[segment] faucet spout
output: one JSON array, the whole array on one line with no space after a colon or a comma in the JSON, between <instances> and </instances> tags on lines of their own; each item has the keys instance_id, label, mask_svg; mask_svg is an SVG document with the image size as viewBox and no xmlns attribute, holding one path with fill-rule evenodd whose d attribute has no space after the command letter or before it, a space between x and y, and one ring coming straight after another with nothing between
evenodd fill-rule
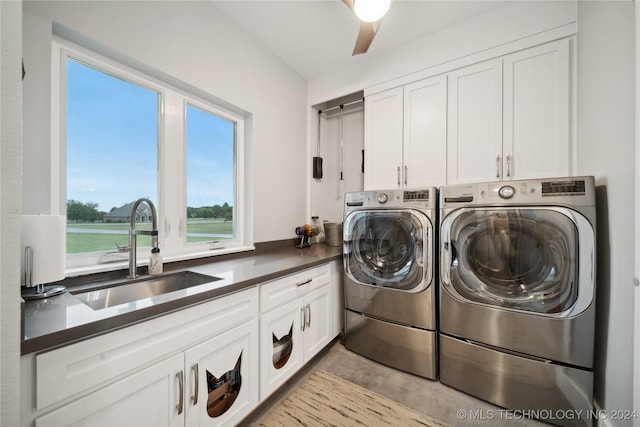
<instances>
[{"instance_id":1,"label":"faucet spout","mask_svg":"<svg viewBox=\"0 0 640 427\"><path fill-rule=\"evenodd\" d=\"M152 239L152 248L158 248L157 212L153 202L147 198L140 198L134 202L131 212L129 238L129 273L128 277L133 279L137 277L137 235L151 235ZM136 213L139 205L144 202L149 206L152 216L152 231L140 230L136 230Z\"/></svg>"}]
</instances>

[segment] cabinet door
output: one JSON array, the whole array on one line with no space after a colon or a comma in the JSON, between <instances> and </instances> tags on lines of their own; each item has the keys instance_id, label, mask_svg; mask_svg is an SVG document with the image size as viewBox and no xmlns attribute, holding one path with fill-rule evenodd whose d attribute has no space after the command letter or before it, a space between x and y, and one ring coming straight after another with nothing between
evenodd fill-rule
<instances>
[{"instance_id":1,"label":"cabinet door","mask_svg":"<svg viewBox=\"0 0 640 427\"><path fill-rule=\"evenodd\" d=\"M539 178L563 176L569 175L570 159L571 70L570 63L570 40L564 39L512 54L504 57L504 100L503 179Z\"/></svg>"},{"instance_id":2,"label":"cabinet door","mask_svg":"<svg viewBox=\"0 0 640 427\"><path fill-rule=\"evenodd\" d=\"M365 190L388 189L400 188L401 184L403 128L403 88L396 88L371 95L365 98L365 171L364 184Z\"/></svg>"},{"instance_id":3,"label":"cabinet door","mask_svg":"<svg viewBox=\"0 0 640 427\"><path fill-rule=\"evenodd\" d=\"M63 426L88 426L99 427L126 426L141 427L184 426L184 415L179 413L177 406L180 400L180 382L177 375L183 373L184 361L183 354L179 354L135 373L106 387L85 396L36 419L36 427Z\"/></svg>"},{"instance_id":4,"label":"cabinet door","mask_svg":"<svg viewBox=\"0 0 640 427\"><path fill-rule=\"evenodd\" d=\"M304 331L304 363L308 361L330 342L335 337L331 333L333 322L331 317L333 313L330 307L331 297L331 286L327 285L308 294L304 298L304 318L305 322Z\"/></svg>"},{"instance_id":5,"label":"cabinet door","mask_svg":"<svg viewBox=\"0 0 640 427\"><path fill-rule=\"evenodd\" d=\"M187 426L225 426L237 424L258 405L258 383L259 379L258 368L258 319L253 319L241 325L192 348L185 352L185 379L184 401Z\"/></svg>"},{"instance_id":6,"label":"cabinet door","mask_svg":"<svg viewBox=\"0 0 640 427\"><path fill-rule=\"evenodd\" d=\"M447 166L448 184L489 181L500 179L501 175L502 137L502 58L477 64L454 71L448 75L448 119Z\"/></svg>"},{"instance_id":7,"label":"cabinet door","mask_svg":"<svg viewBox=\"0 0 640 427\"><path fill-rule=\"evenodd\" d=\"M344 272L341 260L336 260L331 262L331 284L330 284L332 295L330 305L332 312L330 316L333 322L330 332L333 339L342 332L344 325Z\"/></svg>"},{"instance_id":8,"label":"cabinet door","mask_svg":"<svg viewBox=\"0 0 640 427\"><path fill-rule=\"evenodd\" d=\"M438 186L446 184L446 147L447 99L446 74L427 79L408 85L404 89L404 135L403 156L404 168L403 173L404 187L411 188L423 188L429 186Z\"/></svg>"},{"instance_id":9,"label":"cabinet door","mask_svg":"<svg viewBox=\"0 0 640 427\"><path fill-rule=\"evenodd\" d=\"M299 298L261 315L260 323L260 399L263 400L267 397L295 373L303 364L303 342L302 323L304 319L304 311L303 298Z\"/></svg>"}]
</instances>

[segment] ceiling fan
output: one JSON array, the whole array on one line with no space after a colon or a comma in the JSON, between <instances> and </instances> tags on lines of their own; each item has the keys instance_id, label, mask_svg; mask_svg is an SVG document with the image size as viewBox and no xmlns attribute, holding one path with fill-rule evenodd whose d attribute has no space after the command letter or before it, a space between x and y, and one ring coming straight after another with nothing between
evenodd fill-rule
<instances>
[{"instance_id":1,"label":"ceiling fan","mask_svg":"<svg viewBox=\"0 0 640 427\"><path fill-rule=\"evenodd\" d=\"M391 0L342 0L344 4L348 6L356 15L360 20L360 28L352 56L366 53L374 38L378 30L383 18L389 7Z\"/></svg>"}]
</instances>

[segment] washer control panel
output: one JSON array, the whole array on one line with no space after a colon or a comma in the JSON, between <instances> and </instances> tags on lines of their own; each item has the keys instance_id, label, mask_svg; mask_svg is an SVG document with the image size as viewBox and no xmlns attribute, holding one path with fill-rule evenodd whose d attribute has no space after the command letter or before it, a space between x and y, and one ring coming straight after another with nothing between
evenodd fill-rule
<instances>
[{"instance_id":1,"label":"washer control panel","mask_svg":"<svg viewBox=\"0 0 640 427\"><path fill-rule=\"evenodd\" d=\"M350 210L366 208L374 208L378 207L387 209L400 208L429 209L436 209L437 203L437 190L434 186L429 188L414 190L404 190L396 189L345 193L345 212Z\"/></svg>"}]
</instances>

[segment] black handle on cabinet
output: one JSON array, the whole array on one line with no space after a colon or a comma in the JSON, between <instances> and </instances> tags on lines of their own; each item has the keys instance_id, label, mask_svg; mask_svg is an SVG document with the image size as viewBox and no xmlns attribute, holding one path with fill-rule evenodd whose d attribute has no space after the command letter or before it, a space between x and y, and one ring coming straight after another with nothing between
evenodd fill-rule
<instances>
[{"instance_id":1,"label":"black handle on cabinet","mask_svg":"<svg viewBox=\"0 0 640 427\"><path fill-rule=\"evenodd\" d=\"M305 285L311 282L312 282L312 280L314 279L311 278L307 279L303 281L296 283L296 286L300 287L301 286Z\"/></svg>"}]
</instances>

